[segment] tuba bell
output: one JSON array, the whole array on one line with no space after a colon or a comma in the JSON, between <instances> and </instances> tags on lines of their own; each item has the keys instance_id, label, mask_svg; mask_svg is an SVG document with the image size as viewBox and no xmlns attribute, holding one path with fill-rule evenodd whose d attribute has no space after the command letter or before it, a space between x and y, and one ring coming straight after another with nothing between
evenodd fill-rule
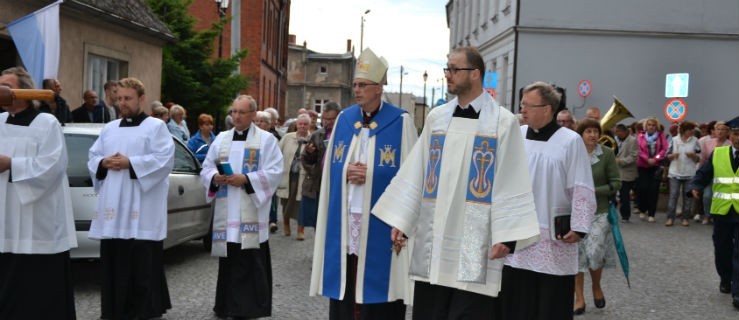
<instances>
[{"instance_id":1,"label":"tuba bell","mask_svg":"<svg viewBox=\"0 0 739 320\"><path fill-rule=\"evenodd\" d=\"M617 144L613 137L609 135L609 130L619 122L624 119L634 116L617 97L613 96L614 101L611 107L604 117L601 119L600 123L602 131L602 135L599 139L598 142L605 146L610 147L617 154Z\"/></svg>"}]
</instances>

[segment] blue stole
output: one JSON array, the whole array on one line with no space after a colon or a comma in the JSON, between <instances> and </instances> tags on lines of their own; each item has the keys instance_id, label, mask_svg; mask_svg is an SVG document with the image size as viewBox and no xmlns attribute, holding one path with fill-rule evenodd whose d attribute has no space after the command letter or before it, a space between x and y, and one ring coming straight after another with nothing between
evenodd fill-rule
<instances>
[{"instance_id":1,"label":"blue stole","mask_svg":"<svg viewBox=\"0 0 739 320\"><path fill-rule=\"evenodd\" d=\"M326 160L326 164L331 166L329 198L326 231L323 277L323 295L335 299L341 299L341 262L346 258L341 256L342 243L341 230L349 226L342 225L342 193L346 183L342 177L344 164L348 157L349 147L354 137L358 139L364 121L360 106L354 105L342 111L339 121L335 124L331 149L331 158ZM399 169L401 161L400 154L403 131L403 120L401 116L405 111L388 103L383 102L382 108L368 125L370 138L374 136L376 149L374 159L367 159L373 162L373 169L371 197L371 208L375 204ZM364 276L364 291L357 294L362 294L363 303L380 303L388 301L392 243L390 239L391 227L368 212L362 214L370 214L366 248L366 258Z\"/></svg>"}]
</instances>

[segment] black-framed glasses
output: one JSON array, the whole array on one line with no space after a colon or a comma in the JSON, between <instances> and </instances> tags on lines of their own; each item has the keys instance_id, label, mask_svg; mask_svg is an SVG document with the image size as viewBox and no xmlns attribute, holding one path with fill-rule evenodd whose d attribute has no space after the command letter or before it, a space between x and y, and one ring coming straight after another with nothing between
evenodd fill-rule
<instances>
[{"instance_id":1,"label":"black-framed glasses","mask_svg":"<svg viewBox=\"0 0 739 320\"><path fill-rule=\"evenodd\" d=\"M523 103L520 103L519 107L522 109L523 108L536 108L548 106L550 104L537 104L531 105Z\"/></svg>"},{"instance_id":2,"label":"black-framed glasses","mask_svg":"<svg viewBox=\"0 0 739 320\"><path fill-rule=\"evenodd\" d=\"M446 74L450 74L454 75L455 74L459 71L469 71L476 70L476 68L464 68L446 67L448 68L443 68L444 73Z\"/></svg>"},{"instance_id":3,"label":"black-framed glasses","mask_svg":"<svg viewBox=\"0 0 739 320\"><path fill-rule=\"evenodd\" d=\"M363 89L368 86L377 85L379 85L376 83L353 83L352 86L352 88L357 88Z\"/></svg>"}]
</instances>

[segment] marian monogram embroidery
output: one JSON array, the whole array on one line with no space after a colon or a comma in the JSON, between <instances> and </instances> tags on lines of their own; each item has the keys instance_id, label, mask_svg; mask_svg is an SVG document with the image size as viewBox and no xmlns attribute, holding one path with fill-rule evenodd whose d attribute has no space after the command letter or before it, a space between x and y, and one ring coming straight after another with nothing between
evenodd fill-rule
<instances>
[{"instance_id":1,"label":"marian monogram embroidery","mask_svg":"<svg viewBox=\"0 0 739 320\"><path fill-rule=\"evenodd\" d=\"M338 143L334 145L334 150L332 163L341 162L339 163L343 162L344 155L346 146L343 141L338 141Z\"/></svg>"},{"instance_id":2,"label":"marian monogram embroidery","mask_svg":"<svg viewBox=\"0 0 739 320\"><path fill-rule=\"evenodd\" d=\"M496 143L496 139L492 137L476 136L474 141L472 157L470 163L470 170L468 180L468 185L467 200L473 202L490 203L491 199L490 195L492 191L493 181Z\"/></svg>"},{"instance_id":3,"label":"marian monogram embroidery","mask_svg":"<svg viewBox=\"0 0 739 320\"><path fill-rule=\"evenodd\" d=\"M397 149L393 149L391 145L385 145L384 148L379 149L380 155L380 160L378 166L381 167L388 165L393 168L397 166L396 165L395 157Z\"/></svg>"},{"instance_id":4,"label":"marian monogram embroidery","mask_svg":"<svg viewBox=\"0 0 739 320\"><path fill-rule=\"evenodd\" d=\"M244 150L245 154L244 161L243 160L244 173L248 173L252 172L257 171L259 160L259 149L250 149L248 148Z\"/></svg>"},{"instance_id":5,"label":"marian monogram embroidery","mask_svg":"<svg viewBox=\"0 0 739 320\"><path fill-rule=\"evenodd\" d=\"M427 164L426 174L424 186L424 198L436 198L439 181L439 173L445 137L444 135L432 135L429 147L429 158Z\"/></svg>"}]
</instances>

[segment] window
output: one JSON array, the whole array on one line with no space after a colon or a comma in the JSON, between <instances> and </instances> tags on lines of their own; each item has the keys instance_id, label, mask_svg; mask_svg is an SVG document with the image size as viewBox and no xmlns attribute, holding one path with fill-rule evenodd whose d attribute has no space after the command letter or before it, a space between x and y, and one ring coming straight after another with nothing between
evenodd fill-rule
<instances>
[{"instance_id":1,"label":"window","mask_svg":"<svg viewBox=\"0 0 739 320\"><path fill-rule=\"evenodd\" d=\"M128 77L128 61L132 61L129 53L124 52L111 49L86 43L85 46L85 63L83 85L83 90L91 89L96 91L101 101L105 98L105 91L102 86L109 80L117 80Z\"/></svg>"},{"instance_id":2,"label":"window","mask_svg":"<svg viewBox=\"0 0 739 320\"><path fill-rule=\"evenodd\" d=\"M87 70L86 85L84 90L91 89L96 91L102 101L104 98L104 83L110 80L118 80L125 77L127 72L128 64L127 62L100 55L89 53L87 61Z\"/></svg>"},{"instance_id":3,"label":"window","mask_svg":"<svg viewBox=\"0 0 739 320\"><path fill-rule=\"evenodd\" d=\"M319 69L321 74L326 74L327 72L327 66L325 65L321 65Z\"/></svg>"},{"instance_id":4,"label":"window","mask_svg":"<svg viewBox=\"0 0 739 320\"><path fill-rule=\"evenodd\" d=\"M174 143L175 145L174 163L173 172L184 173L198 174L198 166L197 161L189 151L186 146L175 139Z\"/></svg>"},{"instance_id":5,"label":"window","mask_svg":"<svg viewBox=\"0 0 739 320\"><path fill-rule=\"evenodd\" d=\"M322 112L322 108L325 103L329 102L329 100L327 99L315 99L314 102L313 108L316 112L320 113Z\"/></svg>"},{"instance_id":6,"label":"window","mask_svg":"<svg viewBox=\"0 0 739 320\"><path fill-rule=\"evenodd\" d=\"M65 134L65 139L67 150L68 161L66 170L70 187L92 187L93 185L87 166L89 149L97 139L97 135L73 134Z\"/></svg>"}]
</instances>

